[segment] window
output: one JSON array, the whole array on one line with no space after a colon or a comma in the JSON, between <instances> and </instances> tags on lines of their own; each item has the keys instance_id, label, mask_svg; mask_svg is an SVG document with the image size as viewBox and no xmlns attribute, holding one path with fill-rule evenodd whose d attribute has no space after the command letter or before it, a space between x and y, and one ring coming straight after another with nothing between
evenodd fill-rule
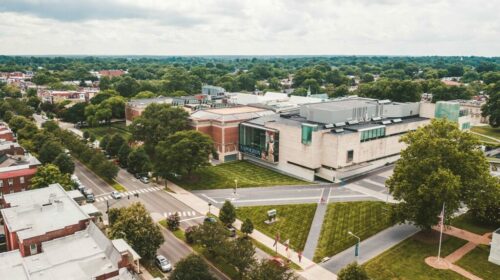
<instances>
[{"instance_id":1,"label":"window","mask_svg":"<svg viewBox=\"0 0 500 280\"><path fill-rule=\"evenodd\" d=\"M463 130L467 130L471 128L469 127L471 127L469 122L464 122L466 123L462 123L461 129Z\"/></svg>"},{"instance_id":2,"label":"window","mask_svg":"<svg viewBox=\"0 0 500 280\"><path fill-rule=\"evenodd\" d=\"M8 179L8 183L10 187L11 186L13 185L13 179L11 178L12 179Z\"/></svg>"},{"instance_id":3,"label":"window","mask_svg":"<svg viewBox=\"0 0 500 280\"><path fill-rule=\"evenodd\" d=\"M312 132L316 130L317 126L317 125L306 124L302 124L302 128L301 143L307 145L311 144L312 140Z\"/></svg>"},{"instance_id":4,"label":"window","mask_svg":"<svg viewBox=\"0 0 500 280\"><path fill-rule=\"evenodd\" d=\"M378 128L377 128L369 130L361 131L361 142L363 142L380 138L385 136L385 127L380 127Z\"/></svg>"},{"instance_id":5,"label":"window","mask_svg":"<svg viewBox=\"0 0 500 280\"><path fill-rule=\"evenodd\" d=\"M353 156L354 152L353 150L349 150L348 152L347 150L347 163L349 163L353 161Z\"/></svg>"},{"instance_id":6,"label":"window","mask_svg":"<svg viewBox=\"0 0 500 280\"><path fill-rule=\"evenodd\" d=\"M37 245L36 243L32 243L31 245L30 243L30 254L33 255L38 253L37 250Z\"/></svg>"},{"instance_id":7,"label":"window","mask_svg":"<svg viewBox=\"0 0 500 280\"><path fill-rule=\"evenodd\" d=\"M24 176L21 176L20 179L20 183L23 184L25 183L25 179Z\"/></svg>"},{"instance_id":8,"label":"window","mask_svg":"<svg viewBox=\"0 0 500 280\"><path fill-rule=\"evenodd\" d=\"M3 180L0 180L0 188L3 187Z\"/></svg>"}]
</instances>

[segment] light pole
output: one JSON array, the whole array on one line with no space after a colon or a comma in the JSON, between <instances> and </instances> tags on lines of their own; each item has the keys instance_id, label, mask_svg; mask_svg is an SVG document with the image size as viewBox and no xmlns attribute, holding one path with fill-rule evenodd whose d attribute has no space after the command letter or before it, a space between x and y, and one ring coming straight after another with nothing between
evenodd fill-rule
<instances>
[{"instance_id":1,"label":"light pole","mask_svg":"<svg viewBox=\"0 0 500 280\"><path fill-rule=\"evenodd\" d=\"M355 254L356 260L358 263L359 259L359 251L360 241L360 237L359 237L355 235L350 231L348 231L348 234L358 239L358 243L357 241L355 248Z\"/></svg>"},{"instance_id":2,"label":"light pole","mask_svg":"<svg viewBox=\"0 0 500 280\"><path fill-rule=\"evenodd\" d=\"M235 182L234 195L235 197L237 194L238 180L236 179L233 181Z\"/></svg>"},{"instance_id":3,"label":"light pole","mask_svg":"<svg viewBox=\"0 0 500 280\"><path fill-rule=\"evenodd\" d=\"M208 212L210 216L211 213L211 207L212 205L209 201L208 206Z\"/></svg>"}]
</instances>

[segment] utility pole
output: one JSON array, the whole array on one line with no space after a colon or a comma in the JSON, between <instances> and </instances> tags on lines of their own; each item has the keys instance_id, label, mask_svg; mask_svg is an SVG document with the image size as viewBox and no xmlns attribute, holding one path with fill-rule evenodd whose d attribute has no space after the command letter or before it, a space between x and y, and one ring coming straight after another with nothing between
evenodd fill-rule
<instances>
[{"instance_id":1,"label":"utility pole","mask_svg":"<svg viewBox=\"0 0 500 280\"><path fill-rule=\"evenodd\" d=\"M355 235L350 231L349 230L348 234L356 238L357 238L358 242L356 244L355 249L355 253L356 261L359 262L359 253L360 241L360 237L359 237Z\"/></svg>"}]
</instances>

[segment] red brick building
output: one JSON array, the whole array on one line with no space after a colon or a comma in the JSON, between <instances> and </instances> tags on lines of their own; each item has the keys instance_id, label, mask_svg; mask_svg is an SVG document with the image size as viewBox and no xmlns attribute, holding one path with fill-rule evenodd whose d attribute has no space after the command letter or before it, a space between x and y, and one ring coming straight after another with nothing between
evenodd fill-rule
<instances>
[{"instance_id":1,"label":"red brick building","mask_svg":"<svg viewBox=\"0 0 500 280\"><path fill-rule=\"evenodd\" d=\"M85 213L75 201L69 196L59 184L53 184L44 188L4 195L2 201L3 208L1 212L4 222L4 227L8 251L18 249L23 257L39 253L43 250L41 243L73 234L86 228L91 220L91 217Z\"/></svg>"},{"instance_id":2,"label":"red brick building","mask_svg":"<svg viewBox=\"0 0 500 280\"><path fill-rule=\"evenodd\" d=\"M14 134L10 129L7 124L3 123L0 123L0 140L10 141L13 142L16 140L14 136Z\"/></svg>"},{"instance_id":3,"label":"red brick building","mask_svg":"<svg viewBox=\"0 0 500 280\"><path fill-rule=\"evenodd\" d=\"M16 142L4 141L0 140L0 194L7 194L27 190L32 177L36 174L37 168L41 163L34 157L28 153Z\"/></svg>"},{"instance_id":4,"label":"red brick building","mask_svg":"<svg viewBox=\"0 0 500 280\"><path fill-rule=\"evenodd\" d=\"M239 125L242 122L263 116L276 114L271 110L247 106L242 106L238 107L222 108L214 109L200 110L192 114L190 118L192 128L210 136L214 142L215 148L217 152L216 158L222 162L229 161L237 159L238 151Z\"/></svg>"}]
</instances>

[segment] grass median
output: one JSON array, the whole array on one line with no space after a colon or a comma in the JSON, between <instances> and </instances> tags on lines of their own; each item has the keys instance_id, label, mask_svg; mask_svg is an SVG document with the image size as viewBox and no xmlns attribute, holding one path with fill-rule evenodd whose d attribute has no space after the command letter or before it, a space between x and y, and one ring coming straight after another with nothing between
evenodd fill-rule
<instances>
[{"instance_id":1,"label":"grass median","mask_svg":"<svg viewBox=\"0 0 500 280\"><path fill-rule=\"evenodd\" d=\"M451 220L450 224L455 227L472 232L477 234L482 235L486 233L492 232L498 228L498 226L489 224L483 223L479 221L470 213L465 213Z\"/></svg>"},{"instance_id":2,"label":"grass median","mask_svg":"<svg viewBox=\"0 0 500 280\"><path fill-rule=\"evenodd\" d=\"M383 202L365 201L360 202L344 202L330 203L327 210L313 261L319 262L325 257L330 257L354 245L358 240L347 233L350 231L359 237L363 240L393 225L390 218L390 205Z\"/></svg>"},{"instance_id":3,"label":"grass median","mask_svg":"<svg viewBox=\"0 0 500 280\"><path fill-rule=\"evenodd\" d=\"M498 279L500 276L500 265L497 265L488 261L488 258L490 250L489 246L480 245L474 249L459 260L455 264L470 272L479 277L485 279Z\"/></svg>"},{"instance_id":4,"label":"grass median","mask_svg":"<svg viewBox=\"0 0 500 280\"><path fill-rule=\"evenodd\" d=\"M189 178L184 178L180 180L175 178L170 178L174 182L185 189L192 190L219 189L228 188L235 188L235 180L237 180L238 188L253 187L284 185L298 185L311 184L308 182L297 179L254 164L247 161L237 161L214 166L210 166L197 171Z\"/></svg>"},{"instance_id":5,"label":"grass median","mask_svg":"<svg viewBox=\"0 0 500 280\"><path fill-rule=\"evenodd\" d=\"M261 206L249 207L237 207L237 215L239 219L243 221L247 218L251 220L255 228L265 234L274 239L278 232L280 235L280 239L282 243L286 240L290 239L290 247L295 250L303 250L305 245L316 209L317 205L315 204L298 204L294 205ZM277 221L269 225L264 222L268 219L267 214L267 210L276 209L277 213Z\"/></svg>"},{"instance_id":6,"label":"grass median","mask_svg":"<svg viewBox=\"0 0 500 280\"><path fill-rule=\"evenodd\" d=\"M471 131L484 135L495 138L499 141L500 141L500 128L492 128L492 127L488 125L489 126L475 126L471 128ZM489 142L494 142L494 141L488 138Z\"/></svg>"},{"instance_id":7,"label":"grass median","mask_svg":"<svg viewBox=\"0 0 500 280\"><path fill-rule=\"evenodd\" d=\"M127 127L124 122L121 122L117 123L113 123L109 125L103 126L93 127L81 128L82 131L87 131L95 136L97 140L101 140L105 135L109 135L118 134L126 138L130 137L131 133L129 132Z\"/></svg>"},{"instance_id":8,"label":"grass median","mask_svg":"<svg viewBox=\"0 0 500 280\"><path fill-rule=\"evenodd\" d=\"M435 231L431 240L427 240L427 238L419 238L424 234L420 233L402 242L363 265L367 271L369 277L374 280L399 279L429 280L434 279L445 279L449 280L462 279L467 279L450 270L442 270L432 268L425 263L425 258L432 256L436 256L438 251L438 246L439 234ZM448 255L465 244L465 240L460 239L450 236L444 235L441 252L443 257Z\"/></svg>"}]
</instances>

